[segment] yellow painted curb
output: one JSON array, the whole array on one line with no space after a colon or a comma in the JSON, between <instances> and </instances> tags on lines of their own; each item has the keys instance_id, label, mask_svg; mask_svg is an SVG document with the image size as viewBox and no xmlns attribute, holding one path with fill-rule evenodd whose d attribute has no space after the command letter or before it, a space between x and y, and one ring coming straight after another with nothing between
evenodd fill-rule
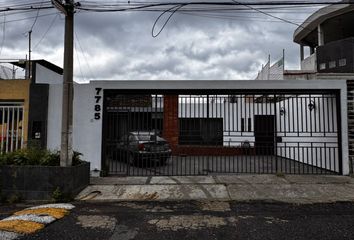
<instances>
[{"instance_id":1,"label":"yellow painted curb","mask_svg":"<svg viewBox=\"0 0 354 240\"><path fill-rule=\"evenodd\" d=\"M0 230L6 231L19 233L24 234L29 234L34 233L44 228L45 225L43 224L38 223L29 221L17 220L12 220L8 221L0 221Z\"/></svg>"},{"instance_id":2,"label":"yellow painted curb","mask_svg":"<svg viewBox=\"0 0 354 240\"><path fill-rule=\"evenodd\" d=\"M57 219L63 218L65 215L69 214L69 211L65 209L53 208L41 208L37 209L27 209L14 213L16 216L28 214L41 215L49 215Z\"/></svg>"}]
</instances>

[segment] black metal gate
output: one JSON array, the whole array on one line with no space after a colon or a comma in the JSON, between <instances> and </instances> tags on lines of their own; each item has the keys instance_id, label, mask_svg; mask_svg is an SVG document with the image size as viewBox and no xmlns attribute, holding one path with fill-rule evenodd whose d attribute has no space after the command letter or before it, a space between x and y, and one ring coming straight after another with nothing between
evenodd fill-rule
<instances>
[{"instance_id":1,"label":"black metal gate","mask_svg":"<svg viewBox=\"0 0 354 240\"><path fill-rule=\"evenodd\" d=\"M189 91L173 92L169 91L151 92L126 92L107 89L104 94L103 152L102 163L107 173L134 176L165 176L249 173L273 174L277 173L296 174L340 174L342 170L341 161L341 131L338 92L328 91L295 91L291 90L278 92L262 91Z\"/></svg>"}]
</instances>

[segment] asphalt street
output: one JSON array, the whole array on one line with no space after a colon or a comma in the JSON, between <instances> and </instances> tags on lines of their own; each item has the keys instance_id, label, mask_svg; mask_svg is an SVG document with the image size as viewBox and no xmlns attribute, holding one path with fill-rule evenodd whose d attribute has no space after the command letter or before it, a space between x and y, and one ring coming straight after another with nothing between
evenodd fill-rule
<instances>
[{"instance_id":1,"label":"asphalt street","mask_svg":"<svg viewBox=\"0 0 354 240\"><path fill-rule=\"evenodd\" d=\"M214 239L319 239L354 239L354 203L342 203L299 205L280 203L250 202L246 203L234 202L204 202L200 201L172 202L163 202L79 202L73 203L76 207L68 216L51 224L44 229L33 235L29 235L22 238L27 240L62 239L83 239L87 240L96 239L104 240L112 239L123 240L142 239L146 240L167 239L201 239L205 240ZM1 207L2 212L1 217L11 213L14 208Z\"/></svg>"}]
</instances>

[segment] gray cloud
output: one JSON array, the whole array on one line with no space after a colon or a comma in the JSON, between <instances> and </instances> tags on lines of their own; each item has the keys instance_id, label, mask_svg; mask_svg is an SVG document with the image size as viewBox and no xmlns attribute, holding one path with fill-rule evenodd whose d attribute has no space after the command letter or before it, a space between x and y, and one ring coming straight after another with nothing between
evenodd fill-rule
<instances>
[{"instance_id":1,"label":"gray cloud","mask_svg":"<svg viewBox=\"0 0 354 240\"><path fill-rule=\"evenodd\" d=\"M263 63L267 62L268 54L272 54L272 60L275 61L282 56L282 49L286 50L286 65L295 69L298 65L298 46L292 42L292 36L295 26L271 21L246 21L251 19L241 18L237 21L218 19L213 19L182 14L175 14L159 37L151 38L151 28L159 13L134 12L128 13L97 13L77 12L75 20L75 31L77 35L75 42L75 79L80 82L94 79L253 79ZM62 67L63 56L64 22L61 15L33 53L34 58L46 59ZM28 31L34 19L6 24L6 39L1 58L16 57L25 57L28 51L28 40L24 34ZM33 46L41 39L55 15L40 17L37 22L33 31ZM7 16L8 20L33 16L37 13L33 12L21 15ZM54 9L39 12L41 14L56 13ZM305 19L305 13L296 17ZM258 14L252 16L266 18Z\"/></svg>"}]
</instances>

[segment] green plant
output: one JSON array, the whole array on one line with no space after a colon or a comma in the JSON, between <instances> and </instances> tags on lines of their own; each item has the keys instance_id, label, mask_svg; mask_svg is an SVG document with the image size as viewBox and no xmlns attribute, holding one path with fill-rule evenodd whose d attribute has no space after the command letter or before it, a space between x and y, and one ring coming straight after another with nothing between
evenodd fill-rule
<instances>
[{"instance_id":1,"label":"green plant","mask_svg":"<svg viewBox=\"0 0 354 240\"><path fill-rule=\"evenodd\" d=\"M73 200L72 194L68 193L66 193L62 192L60 188L58 186L53 192L51 198L52 196L52 198L55 203L64 202L69 202Z\"/></svg>"},{"instance_id":2,"label":"green plant","mask_svg":"<svg viewBox=\"0 0 354 240\"><path fill-rule=\"evenodd\" d=\"M31 147L33 148L29 148L15 151L15 152L4 153L0 155L0 165L31 165L52 166L60 166L60 151L50 151L42 149L35 147ZM83 162L80 157L82 154L74 150L72 161L73 166L79 165Z\"/></svg>"},{"instance_id":3,"label":"green plant","mask_svg":"<svg viewBox=\"0 0 354 240\"><path fill-rule=\"evenodd\" d=\"M60 164L60 152L58 151L56 152L47 152L47 154L45 154L41 160L41 165L46 166L59 166Z\"/></svg>"},{"instance_id":4,"label":"green plant","mask_svg":"<svg viewBox=\"0 0 354 240\"><path fill-rule=\"evenodd\" d=\"M72 165L75 166L81 164L83 162L80 157L84 155L83 154L79 152L75 151L73 153L72 161Z\"/></svg>"}]
</instances>

